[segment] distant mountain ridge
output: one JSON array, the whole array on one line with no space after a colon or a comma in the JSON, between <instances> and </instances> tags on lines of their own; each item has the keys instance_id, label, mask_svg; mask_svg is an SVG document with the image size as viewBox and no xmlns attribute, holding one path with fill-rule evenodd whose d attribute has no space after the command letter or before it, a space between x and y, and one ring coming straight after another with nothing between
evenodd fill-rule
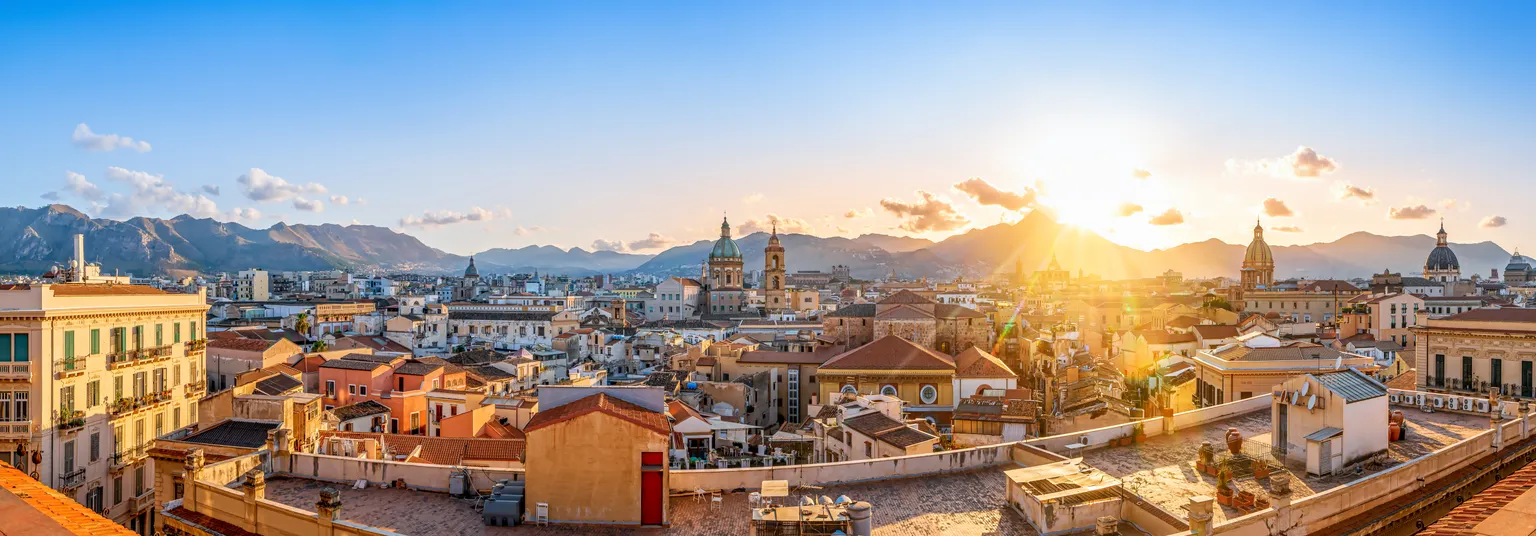
<instances>
[{"instance_id":1,"label":"distant mountain ridge","mask_svg":"<svg viewBox=\"0 0 1536 536\"><path fill-rule=\"evenodd\" d=\"M38 273L69 261L72 234L86 233L88 258L108 271L139 273L226 272L258 267L274 271L344 269L461 274L469 257L440 251L409 235L378 226L278 223L264 229L182 215L169 219L139 217L121 221L91 217L63 204L35 208L17 207L0 208L0 250L12 253L0 259L0 273ZM1043 211L1032 212L1017 222L975 229L938 241L870 233L854 238L780 234L790 271L829 270L835 265L847 265L857 278L877 278L893 273L906 277L954 278L1041 270L1054 255L1065 270L1091 272L1111 279L1153 277L1171 268L1189 277L1236 276L1247 244L1229 244L1213 239L1148 252L1118 245L1090 231L1057 222ZM1418 275L1435 239L1426 235L1389 237L1358 231L1331 242L1292 246L1272 246L1277 265L1276 278L1365 278L1386 268L1408 275ZM715 240L710 239L677 246L652 255L541 246L490 249L474 255L482 274L538 271L583 276L598 273L638 272L665 275L697 276ZM1511 254L1493 242L1452 244L1466 276L1503 268ZM736 238L747 270L761 271L768 234L759 232Z\"/></svg>"}]
</instances>

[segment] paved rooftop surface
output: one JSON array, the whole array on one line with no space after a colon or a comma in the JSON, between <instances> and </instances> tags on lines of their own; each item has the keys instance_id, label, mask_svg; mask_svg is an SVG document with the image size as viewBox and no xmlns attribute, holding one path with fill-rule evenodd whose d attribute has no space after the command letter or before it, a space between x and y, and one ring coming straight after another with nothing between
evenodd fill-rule
<instances>
[{"instance_id":1,"label":"paved rooftop surface","mask_svg":"<svg viewBox=\"0 0 1536 536\"><path fill-rule=\"evenodd\" d=\"M505 527L485 527L469 502L437 493L387 489L356 490L337 486L341 491L341 518L414 536L475 534L504 535L580 534L589 535L659 534L692 536L697 535L748 534L750 517L745 493L725 493L720 511L711 511L707 498L696 502L691 495L671 498L671 529L625 529L593 526ZM1000 467L929 477L851 485L829 486L822 489L792 489L792 499L804 495L847 496L872 503L876 535L1037 535L1019 515L1004 505L1004 476ZM267 481L266 498L312 512L320 489L333 484L296 478L274 478Z\"/></svg>"},{"instance_id":2,"label":"paved rooftop surface","mask_svg":"<svg viewBox=\"0 0 1536 536\"><path fill-rule=\"evenodd\" d=\"M1126 490L1152 501L1175 515L1183 516L1188 497L1198 495L1214 496L1216 479L1198 472L1194 465L1201 441L1209 441L1218 450L1217 460L1226 455L1225 435L1228 428L1237 428L1252 448L1256 443L1269 444L1270 420L1268 411L1259 411L1180 431L1171 436L1155 436L1143 444L1095 450L1084 454L1085 463L1121 479ZM1360 473L1317 477L1306 476L1304 466L1289 463L1286 470L1292 475L1293 500L1333 488L1394 466L1460 441L1488 429L1487 418L1443 412L1429 414L1407 408L1408 434L1405 440L1389 444L1388 454L1383 462ZM1249 477L1237 479L1238 488L1263 495L1268 490L1268 480ZM1243 515L1235 509L1217 505L1216 522Z\"/></svg>"}]
</instances>

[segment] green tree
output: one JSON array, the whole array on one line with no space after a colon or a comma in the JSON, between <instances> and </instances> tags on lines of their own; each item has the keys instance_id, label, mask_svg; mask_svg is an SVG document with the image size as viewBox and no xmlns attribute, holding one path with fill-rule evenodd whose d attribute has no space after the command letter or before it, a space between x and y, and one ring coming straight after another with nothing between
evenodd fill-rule
<instances>
[{"instance_id":1,"label":"green tree","mask_svg":"<svg viewBox=\"0 0 1536 536\"><path fill-rule=\"evenodd\" d=\"M325 352L328 348L327 343L322 339L314 342L311 347L311 352Z\"/></svg>"},{"instance_id":2,"label":"green tree","mask_svg":"<svg viewBox=\"0 0 1536 536\"><path fill-rule=\"evenodd\" d=\"M1234 311L1233 306L1223 297L1216 296L1208 299L1204 302L1203 307L1213 309L1223 309L1229 311Z\"/></svg>"},{"instance_id":3,"label":"green tree","mask_svg":"<svg viewBox=\"0 0 1536 536\"><path fill-rule=\"evenodd\" d=\"M299 313L295 321L294 329L301 334L307 337L311 326L308 313Z\"/></svg>"}]
</instances>

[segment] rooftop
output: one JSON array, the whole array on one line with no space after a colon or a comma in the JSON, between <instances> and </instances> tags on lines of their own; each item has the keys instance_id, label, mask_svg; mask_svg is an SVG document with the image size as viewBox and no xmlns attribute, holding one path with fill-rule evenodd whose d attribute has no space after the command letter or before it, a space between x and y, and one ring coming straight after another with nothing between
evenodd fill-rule
<instances>
[{"instance_id":1,"label":"rooftop","mask_svg":"<svg viewBox=\"0 0 1536 536\"><path fill-rule=\"evenodd\" d=\"M898 336L888 335L872 342L836 356L822 364L819 370L954 370L955 362L949 356L923 347Z\"/></svg>"},{"instance_id":2,"label":"rooftop","mask_svg":"<svg viewBox=\"0 0 1536 536\"><path fill-rule=\"evenodd\" d=\"M0 461L0 519L4 519L3 533L48 536L71 534L80 535L134 535L127 528L105 519L74 500L46 486L6 463Z\"/></svg>"},{"instance_id":3,"label":"rooftop","mask_svg":"<svg viewBox=\"0 0 1536 536\"><path fill-rule=\"evenodd\" d=\"M260 448L266 444L269 431L279 428L280 423L276 422L233 420L225 420L220 423L181 439L180 441L191 443L248 448Z\"/></svg>"},{"instance_id":4,"label":"rooftop","mask_svg":"<svg viewBox=\"0 0 1536 536\"><path fill-rule=\"evenodd\" d=\"M1196 471L1194 465L1201 441L1208 441L1218 449L1218 459L1225 454L1225 435L1228 428L1237 428L1245 440L1244 453L1268 453L1271 427L1269 411L1263 410L1179 431L1172 435L1159 435L1132 446L1103 448L1083 453L1086 464L1120 479L1127 491L1139 495L1171 512L1181 512L1189 497L1197 495L1215 496L1215 478ZM1366 468L1366 474L1379 472L1471 437L1488 429L1486 417L1443 412L1427 413L1406 409L1408 433L1404 440L1391 443L1384 462L1378 467ZM1285 467L1292 476L1291 486L1294 500L1349 483L1365 475L1343 474L1320 477L1308 476L1303 468L1298 465ZM1268 485L1250 476L1237 478L1238 488L1263 495ZM1216 524L1243 514L1232 508L1217 505Z\"/></svg>"}]
</instances>

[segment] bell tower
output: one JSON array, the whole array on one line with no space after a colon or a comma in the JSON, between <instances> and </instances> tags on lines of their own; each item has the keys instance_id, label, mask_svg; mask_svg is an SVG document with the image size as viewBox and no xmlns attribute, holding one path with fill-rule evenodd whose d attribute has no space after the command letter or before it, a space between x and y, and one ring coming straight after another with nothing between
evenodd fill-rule
<instances>
[{"instance_id":1,"label":"bell tower","mask_svg":"<svg viewBox=\"0 0 1536 536\"><path fill-rule=\"evenodd\" d=\"M763 283L765 306L768 312L773 313L785 312L791 309L791 304L787 300L787 294L785 290L785 252L777 235L775 221L772 233L764 252L765 261Z\"/></svg>"}]
</instances>

